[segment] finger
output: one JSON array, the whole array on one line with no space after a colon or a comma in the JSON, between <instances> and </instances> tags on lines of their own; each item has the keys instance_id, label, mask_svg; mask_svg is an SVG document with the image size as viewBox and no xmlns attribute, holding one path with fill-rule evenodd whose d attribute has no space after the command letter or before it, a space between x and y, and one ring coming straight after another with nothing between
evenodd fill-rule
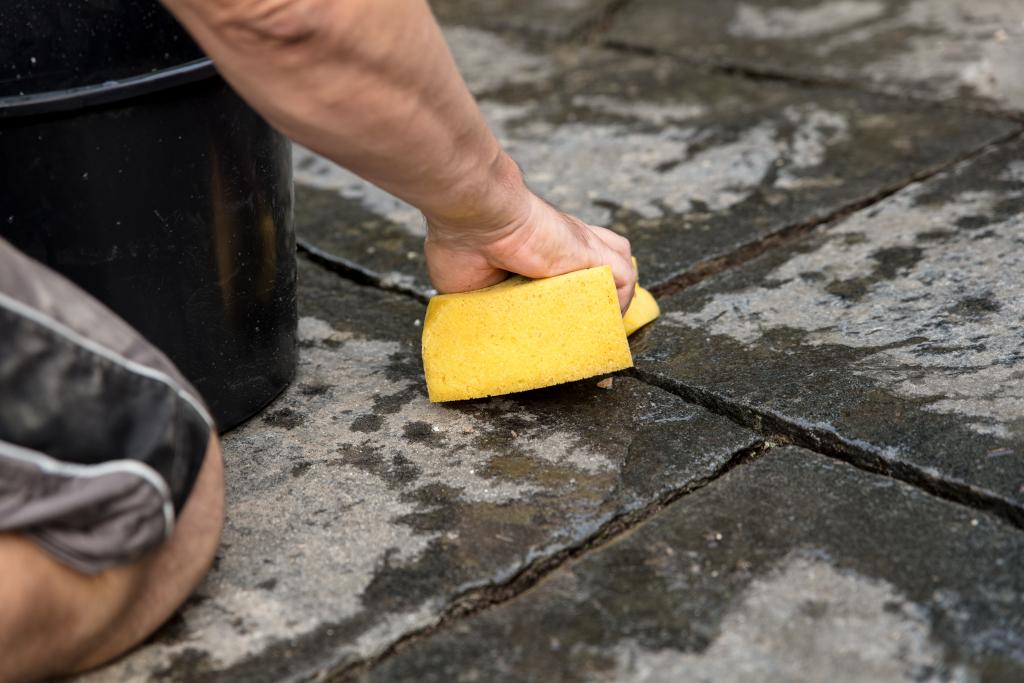
<instances>
[{"instance_id":1,"label":"finger","mask_svg":"<svg viewBox=\"0 0 1024 683\"><path fill-rule=\"evenodd\" d=\"M628 260L631 260L631 245L629 240L623 236L607 228L590 225L588 227L607 245L619 253Z\"/></svg>"},{"instance_id":2,"label":"finger","mask_svg":"<svg viewBox=\"0 0 1024 683\"><path fill-rule=\"evenodd\" d=\"M633 297L637 280L636 271L632 262L629 241L607 229L594 226L587 226L594 235L604 252L601 256L602 262L611 266L612 271L622 312L626 311Z\"/></svg>"}]
</instances>

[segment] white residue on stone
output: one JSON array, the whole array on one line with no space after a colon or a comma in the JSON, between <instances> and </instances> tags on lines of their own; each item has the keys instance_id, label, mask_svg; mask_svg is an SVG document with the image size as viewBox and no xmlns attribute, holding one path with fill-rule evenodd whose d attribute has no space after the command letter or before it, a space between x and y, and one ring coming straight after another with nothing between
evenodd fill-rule
<instances>
[{"instance_id":1,"label":"white residue on stone","mask_svg":"<svg viewBox=\"0 0 1024 683\"><path fill-rule=\"evenodd\" d=\"M293 144L293 180L298 184L319 189L334 191L344 198L359 202L367 210L402 227L414 236L425 237L425 224L421 214L417 209L325 158L297 144Z\"/></svg>"},{"instance_id":2,"label":"white residue on stone","mask_svg":"<svg viewBox=\"0 0 1024 683\"><path fill-rule=\"evenodd\" d=\"M828 147L847 140L849 127L847 116L828 110L824 110L813 104L793 105L786 108L783 113L787 120L797 126L789 162L799 168L807 168L823 164Z\"/></svg>"},{"instance_id":3,"label":"white residue on stone","mask_svg":"<svg viewBox=\"0 0 1024 683\"><path fill-rule=\"evenodd\" d=\"M509 107L498 102L484 102L483 107L488 119L506 141L509 151L527 171L527 179L535 189L557 206L591 223L606 223L611 215L607 209L595 204L582 188L599 188L597 198L611 202L649 218L661 216L666 208L679 213L691 210L694 200L704 201L713 210L725 209L743 200L754 190L784 149L778 138L776 126L770 122L761 123L742 132L736 140L690 154L691 143L698 131L695 127L669 125L656 132L638 132L629 124L564 123L556 125L529 119L522 106ZM623 103L620 113L628 110L629 104Z\"/></svg>"},{"instance_id":4,"label":"white residue on stone","mask_svg":"<svg viewBox=\"0 0 1024 683\"><path fill-rule=\"evenodd\" d=\"M610 211L592 202L595 198L616 204L647 218L658 218L667 209L680 213L690 211L697 200L713 211L723 211L750 197L779 159L784 162L778 177L779 186L800 181L788 169L809 169L823 162L828 147L847 140L849 124L845 115L813 105L791 106L784 113L796 129L790 140L783 137L774 121L764 121L740 132L734 140L691 152L694 139L709 132L707 127L667 124L656 132L638 131L630 124L565 123L557 125L530 119L531 110L520 105L511 107L495 102L483 103L488 118L527 173L532 186L559 207L595 224L607 223ZM634 119L653 122L668 114L668 106L659 104L653 111L649 103L619 100L613 112L624 116L636 108ZM586 195L580 188L599 188L593 196ZM681 101L677 106L686 109L689 105Z\"/></svg>"},{"instance_id":5,"label":"white residue on stone","mask_svg":"<svg viewBox=\"0 0 1024 683\"><path fill-rule=\"evenodd\" d=\"M507 85L544 79L551 73L553 66L549 57L530 53L495 34L467 27L446 27L445 34L460 69L471 90L478 93ZM410 205L314 152L296 144L293 148L293 175L296 183L310 187L338 192L342 197L359 202L365 209L403 228L412 236L421 237L425 235L425 223L419 211Z\"/></svg>"},{"instance_id":6,"label":"white residue on stone","mask_svg":"<svg viewBox=\"0 0 1024 683\"><path fill-rule=\"evenodd\" d=\"M101 672L103 682L134 680L139 673L161 670L187 649L207 655L213 668L227 667L264 650L268 645L307 634L326 623L343 622L364 609L361 596L384 565L414 562L440 533L420 532L396 520L425 509L407 494L430 483L452 487L463 501L500 505L540 491L539 483L488 473L488 462L503 453L477 445L477 437L488 432L494 419L432 403L415 391L422 378L414 374L402 380L387 375L393 355L404 349L399 343L356 338L317 318L299 319L300 360L296 382L262 414L296 418L293 424L277 426L258 417L230 433L224 439L229 511L219 563L198 592L205 600L193 602L183 611L183 635L170 642L158 640ZM339 655L373 656L403 634L436 620L443 607L440 594L407 613L377 613L377 622L349 643L339 645ZM516 444L521 453L589 473L612 468L612 463L565 432L538 427L536 433ZM528 430L537 418L509 400L498 399L492 407ZM398 396L388 409L375 408L375 398ZM358 420L377 421L369 430L355 429ZM327 386L326 392L302 392L308 386ZM390 476L407 467L408 480ZM416 436L408 434L409 426L419 427ZM273 579L271 589L258 585Z\"/></svg>"},{"instance_id":7,"label":"white residue on stone","mask_svg":"<svg viewBox=\"0 0 1024 683\"><path fill-rule=\"evenodd\" d=\"M780 170L775 186L781 189L796 189L811 184L822 185L821 178L808 178L797 175L794 171L813 168L824 164L829 147L848 141L849 124L846 116L837 112L822 109L814 104L809 103L801 105L791 105L784 110L784 116L797 127L793 136L790 154L787 158L787 165ZM835 182L829 178L825 182Z\"/></svg>"},{"instance_id":8,"label":"white residue on stone","mask_svg":"<svg viewBox=\"0 0 1024 683\"><path fill-rule=\"evenodd\" d=\"M419 286L415 276L394 271L381 274L380 285L386 288L400 288L408 290L418 290Z\"/></svg>"},{"instance_id":9,"label":"white residue on stone","mask_svg":"<svg viewBox=\"0 0 1024 683\"><path fill-rule=\"evenodd\" d=\"M1003 173L1002 172L997 179L1010 182L1016 182L1024 184L1024 161L1014 161L1009 163Z\"/></svg>"},{"instance_id":10,"label":"white residue on stone","mask_svg":"<svg viewBox=\"0 0 1024 683\"><path fill-rule=\"evenodd\" d=\"M885 4L879 0L832 0L805 8L772 7L768 8L748 3L742 3L737 6L736 12L728 27L729 35L770 40L784 40L805 39L849 29L858 24L878 18L885 13Z\"/></svg>"},{"instance_id":11,"label":"white residue on stone","mask_svg":"<svg viewBox=\"0 0 1024 683\"><path fill-rule=\"evenodd\" d=\"M1024 73L1021 69L1024 59L1024 5L1014 0L975 0L963 6L948 2L934 2L930 0L914 0L903 15L905 25L930 29L942 37L920 36L912 41L912 51L905 57L892 62L894 72L912 74L931 65L941 70L935 76L949 77L944 94L954 98L962 85L971 88L979 95L1009 102L1024 107ZM936 53L935 44L941 45L942 53ZM996 39L997 33L1007 37L1002 40Z\"/></svg>"},{"instance_id":12,"label":"white residue on stone","mask_svg":"<svg viewBox=\"0 0 1024 683\"><path fill-rule=\"evenodd\" d=\"M1019 67L1024 61L1024 5L1016 0L972 0L968 3L948 0L912 0L899 12L862 27L826 38L815 46L814 52L823 58L843 49L857 49L870 57L873 43L899 35L902 49L895 53L883 48L873 60L854 67L856 71L869 77L880 87L902 93L908 88L944 99L958 98L964 89L1017 109L1024 108L1024 71ZM837 66L832 75L847 77L851 75L842 64Z\"/></svg>"},{"instance_id":13,"label":"white residue on stone","mask_svg":"<svg viewBox=\"0 0 1024 683\"><path fill-rule=\"evenodd\" d=\"M443 32L458 66L470 90L477 94L504 86L519 83L535 82L549 77L555 68L552 59L542 51L530 52L495 33L462 26L446 26Z\"/></svg>"},{"instance_id":14,"label":"white residue on stone","mask_svg":"<svg viewBox=\"0 0 1024 683\"><path fill-rule=\"evenodd\" d=\"M572 98L573 106L585 107L594 111L636 119L660 126L670 123L677 123L701 117L708 113L708 106L698 102L681 102L661 103L647 102L640 100L629 100L602 95L577 95Z\"/></svg>"},{"instance_id":15,"label":"white residue on stone","mask_svg":"<svg viewBox=\"0 0 1024 683\"><path fill-rule=\"evenodd\" d=\"M829 147L847 140L849 124L845 115L810 104L786 108L785 117L797 128L789 140L783 137L774 121L764 121L740 132L735 139L691 153L692 141L709 130L682 123L665 123L676 111L675 122L702 115L704 106L683 101L673 105L593 97L584 103L610 113L660 125L660 131L638 131L632 121L619 124L573 122L554 124L535 116L537 104L506 104L485 99L480 106L499 139L526 171L529 184L554 205L593 224L605 224L610 218L610 211L595 200L611 202L647 218L659 218L666 209L679 213L688 212L698 200L714 212L727 209L750 197L779 159L784 160L776 184L784 190L809 181L793 173L822 163ZM361 202L366 209L400 225L414 236L424 236L424 221L417 210L336 165L296 145L295 150L295 182L339 192L343 196Z\"/></svg>"},{"instance_id":16,"label":"white residue on stone","mask_svg":"<svg viewBox=\"0 0 1024 683\"><path fill-rule=\"evenodd\" d=\"M917 184L831 228L814 252L798 253L766 275L777 287L754 287L718 295L695 313L670 313L665 320L755 345L768 330L786 328L806 331L805 343L816 345L835 344L859 348L890 346L861 360L854 370L905 396L922 399L931 411L969 416L976 431L1007 436L1006 429L1024 413L1024 383L1019 359L1024 350L1024 332L1019 325L1024 316L1024 253L1020 245L1024 216L1013 216L984 227L986 238L978 239L961 229L954 236L920 241L920 234L944 230L956 231L958 218L992 214L997 196L987 192L964 192L941 203L915 204L928 187ZM921 248L923 258L895 277L870 283L862 297L849 301L826 291L831 282L867 276L872 270L875 253L894 247ZM991 299L995 310L956 313L957 302ZM822 273L823 279L800 277L807 273Z\"/></svg>"},{"instance_id":17,"label":"white residue on stone","mask_svg":"<svg viewBox=\"0 0 1024 683\"><path fill-rule=\"evenodd\" d=\"M926 611L906 598L887 582L837 570L825 561L796 555L786 559L772 575L754 580L734 608L723 618L718 636L704 652L692 653L669 648L652 650L631 639L619 642L613 649L616 664L613 671L594 677L594 681L628 681L632 683L674 683L678 681L714 681L718 683L757 681L764 683L814 683L825 680L847 683L903 682L930 683L966 683L977 679L965 668L946 666L944 648L932 638Z\"/></svg>"},{"instance_id":18,"label":"white residue on stone","mask_svg":"<svg viewBox=\"0 0 1024 683\"><path fill-rule=\"evenodd\" d=\"M837 181L828 177L800 177L794 173L822 163L829 147L846 140L849 125L845 115L812 105L792 106L784 114L796 130L789 138L781 134L778 121L764 120L736 134L732 139L694 151L693 143L715 133L713 122L697 125L688 122L707 115L708 105L682 96L674 102L655 102L638 98L577 94L574 105L625 119L620 123L577 121L553 122L543 115L544 99L511 104L485 98L480 106L500 141L525 170L529 184L554 205L593 224L606 224L612 216L607 204L618 205L645 218L656 219L667 211L682 213L692 210L696 201L713 211L723 211L747 199L761 184L771 169L782 160L776 183L781 190L809 184L826 185ZM332 163L296 145L294 174L297 183L334 191L361 204L368 211L403 227L412 236L423 237L425 225L417 210ZM476 54L480 44L503 53L507 46L492 45L493 35L467 29L461 34L464 54Z\"/></svg>"}]
</instances>

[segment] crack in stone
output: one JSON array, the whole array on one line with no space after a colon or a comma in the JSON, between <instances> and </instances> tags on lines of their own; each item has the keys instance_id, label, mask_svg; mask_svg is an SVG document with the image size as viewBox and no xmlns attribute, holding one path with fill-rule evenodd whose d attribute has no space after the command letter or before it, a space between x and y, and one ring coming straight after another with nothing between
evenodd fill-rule
<instances>
[{"instance_id":1,"label":"crack in stone","mask_svg":"<svg viewBox=\"0 0 1024 683\"><path fill-rule=\"evenodd\" d=\"M431 289L425 289L403 281L389 278L387 274L382 275L351 260L328 252L301 238L296 239L297 250L310 258L314 262L344 279L348 280L361 285L373 287L402 295L424 304L437 292Z\"/></svg>"},{"instance_id":2,"label":"crack in stone","mask_svg":"<svg viewBox=\"0 0 1024 683\"><path fill-rule=\"evenodd\" d=\"M664 390L760 434L775 445L791 444L805 448L823 456L839 460L866 471L895 479L915 487L930 495L980 511L993 514L1012 526L1024 530L1024 509L1013 501L966 483L951 481L928 469L893 459L887 450L860 440L844 437L831 425L807 422L770 411L720 397L709 390L692 386L651 372L635 369L630 373L639 380Z\"/></svg>"},{"instance_id":3,"label":"crack in stone","mask_svg":"<svg viewBox=\"0 0 1024 683\"><path fill-rule=\"evenodd\" d=\"M377 655L360 661L348 663L336 670L319 675L316 679L340 683L353 683L383 660L447 627L452 623L509 601L531 589L553 572L621 537L685 496L710 484L738 467L761 457L776 446L779 442L765 439L734 453L730 459L711 475L691 481L686 485L667 492L640 508L613 516L592 535L578 544L534 561L505 582L470 589L454 599L435 623L404 635Z\"/></svg>"},{"instance_id":4,"label":"crack in stone","mask_svg":"<svg viewBox=\"0 0 1024 683\"><path fill-rule=\"evenodd\" d=\"M699 262L687 270L651 287L651 291L658 299L674 294L726 270L741 266L771 250L797 242L817 228L837 223L855 213L878 203L915 183L924 181L962 163L978 157L1001 146L1010 144L1018 139L1024 139L1024 134L1018 129L992 142L962 154L943 163L919 171L868 196L849 203L824 216L787 226L765 237L746 244L726 254Z\"/></svg>"},{"instance_id":5,"label":"crack in stone","mask_svg":"<svg viewBox=\"0 0 1024 683\"><path fill-rule=\"evenodd\" d=\"M1024 122L1024 112L1000 108L994 105L954 103L930 99L908 92L896 92L874 88L870 84L859 80L834 77L801 75L767 67L757 67L690 55L682 55L657 48L631 44L612 39L601 41L601 46L611 50L638 55L669 57L687 65L703 69L708 73L725 75L755 81L784 83L809 88L846 89L932 108L963 113L990 115L1017 122Z\"/></svg>"},{"instance_id":6,"label":"crack in stone","mask_svg":"<svg viewBox=\"0 0 1024 683\"><path fill-rule=\"evenodd\" d=\"M823 216L787 226L771 234L742 246L726 254L699 262L687 270L651 287L652 293L659 298L669 296L729 269L740 266L773 249L796 242L818 227L836 223L856 212L880 202L912 184L926 180L964 162L982 155L992 149L1011 143L1024 135L1019 129L998 139L940 164L927 168ZM380 274L349 259L330 253L301 238L297 238L297 250L305 254L313 261L343 278L361 285L369 286L403 295L421 303L426 303L437 292Z\"/></svg>"}]
</instances>

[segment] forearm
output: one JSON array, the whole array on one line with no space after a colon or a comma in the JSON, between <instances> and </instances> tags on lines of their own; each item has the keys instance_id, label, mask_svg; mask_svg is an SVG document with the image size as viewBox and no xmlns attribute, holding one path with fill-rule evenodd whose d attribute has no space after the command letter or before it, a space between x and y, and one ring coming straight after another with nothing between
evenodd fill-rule
<instances>
[{"instance_id":1,"label":"forearm","mask_svg":"<svg viewBox=\"0 0 1024 683\"><path fill-rule=\"evenodd\" d=\"M623 311L632 296L635 281L628 241L599 227L587 225L550 207L527 189L517 166L501 149L460 76L426 0L163 0L215 61L221 73L249 103L285 134L419 208L427 217L426 257L431 279L440 291L463 291L492 285L512 271L532 277L544 277L605 264L611 266Z\"/></svg>"},{"instance_id":2,"label":"forearm","mask_svg":"<svg viewBox=\"0 0 1024 683\"><path fill-rule=\"evenodd\" d=\"M517 168L502 152L462 80L425 0L165 0L166 5L189 29L239 93L284 133L416 206L434 220L472 225L475 220L506 215L502 202L518 203L521 181Z\"/></svg>"}]
</instances>

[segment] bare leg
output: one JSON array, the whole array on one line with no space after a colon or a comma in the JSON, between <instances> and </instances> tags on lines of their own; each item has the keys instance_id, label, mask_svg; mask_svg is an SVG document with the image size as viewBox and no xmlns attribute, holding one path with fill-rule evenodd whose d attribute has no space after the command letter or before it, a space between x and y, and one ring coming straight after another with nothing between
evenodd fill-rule
<instances>
[{"instance_id":1,"label":"bare leg","mask_svg":"<svg viewBox=\"0 0 1024 683\"><path fill-rule=\"evenodd\" d=\"M15 534L0 534L0 672L0 683L31 680L88 669L106 662L133 648L171 616L204 576L214 557L223 523L224 505L223 463L218 438L212 435L198 478L170 539L146 557L129 565L113 568L91 577L63 566L32 543Z\"/></svg>"}]
</instances>

